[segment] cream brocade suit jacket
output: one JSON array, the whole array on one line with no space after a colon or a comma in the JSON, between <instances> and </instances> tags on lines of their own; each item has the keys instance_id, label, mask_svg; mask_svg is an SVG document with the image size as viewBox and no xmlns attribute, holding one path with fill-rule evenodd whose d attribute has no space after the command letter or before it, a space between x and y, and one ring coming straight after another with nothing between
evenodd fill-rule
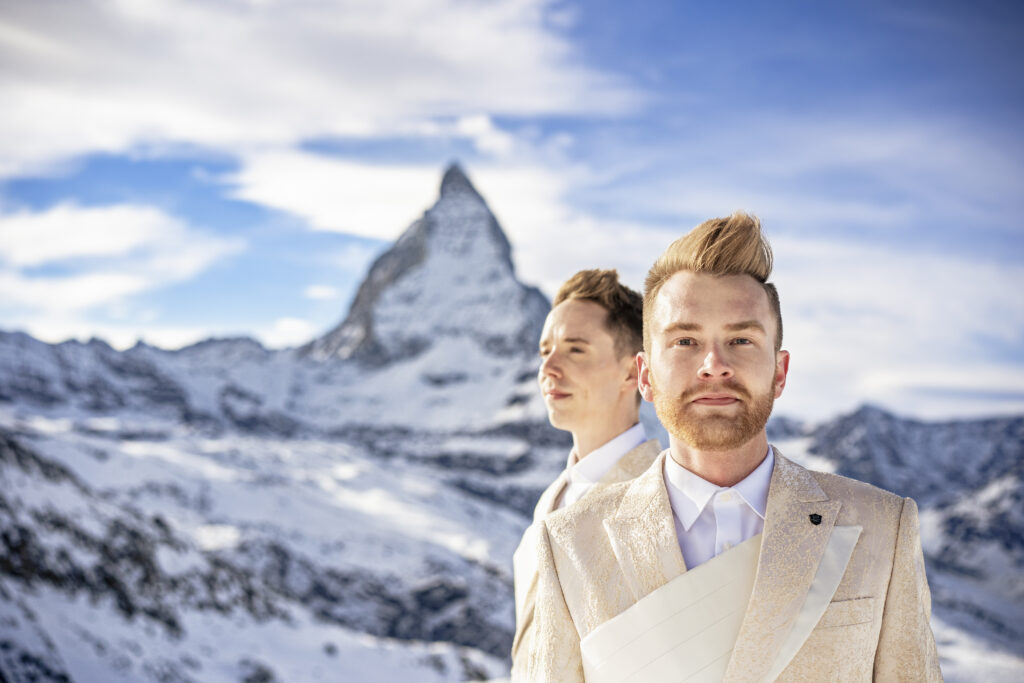
<instances>
[{"instance_id":1,"label":"cream brocade suit jacket","mask_svg":"<svg viewBox=\"0 0 1024 683\"><path fill-rule=\"evenodd\" d=\"M862 531L836 590L824 613L776 681L942 681L930 621L930 599L919 536L915 502L845 477L806 470L776 452L776 462L770 483L765 522L753 591L723 680L730 682L764 681L801 610L831 532L834 526L861 526ZM606 487L580 504L552 513L536 525L537 579L534 614L520 635L513 656L512 681L564 683L583 680L580 641L599 626L686 571L663 478L664 452L648 470L631 482Z\"/></svg>"},{"instance_id":2,"label":"cream brocade suit jacket","mask_svg":"<svg viewBox=\"0 0 1024 683\"><path fill-rule=\"evenodd\" d=\"M536 553L537 537L540 532L539 522L552 512L562 492L567 485L567 473L564 469L555 480L544 490L535 507L532 524L527 528L513 557L516 628L512 652L515 658L524 627L532 621L538 576L537 571L538 565ZM581 501L608 485L632 480L647 470L662 451L657 439L650 439L626 453L616 463L586 495Z\"/></svg>"}]
</instances>

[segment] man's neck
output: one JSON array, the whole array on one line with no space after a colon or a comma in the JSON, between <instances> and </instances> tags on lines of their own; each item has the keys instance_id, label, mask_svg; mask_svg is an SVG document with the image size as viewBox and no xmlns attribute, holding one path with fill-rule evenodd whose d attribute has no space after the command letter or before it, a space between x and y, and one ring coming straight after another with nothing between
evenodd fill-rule
<instances>
[{"instance_id":1,"label":"man's neck","mask_svg":"<svg viewBox=\"0 0 1024 683\"><path fill-rule=\"evenodd\" d=\"M631 415L626 414L604 421L585 430L572 431L574 449L578 460L582 460L588 455L624 432L630 428L638 422L638 414L634 411Z\"/></svg>"},{"instance_id":2,"label":"man's neck","mask_svg":"<svg viewBox=\"0 0 1024 683\"><path fill-rule=\"evenodd\" d=\"M694 448L670 435L670 448L671 456L676 463L716 486L731 487L743 480L761 464L768 452L767 434L763 431L749 441L734 449L719 451L704 451Z\"/></svg>"}]
</instances>

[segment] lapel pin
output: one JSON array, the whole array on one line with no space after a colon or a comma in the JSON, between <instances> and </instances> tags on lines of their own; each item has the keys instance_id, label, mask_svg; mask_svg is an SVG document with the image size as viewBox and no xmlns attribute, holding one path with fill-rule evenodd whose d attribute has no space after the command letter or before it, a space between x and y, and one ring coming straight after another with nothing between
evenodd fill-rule
<instances>
[{"instance_id":1,"label":"lapel pin","mask_svg":"<svg viewBox=\"0 0 1024 683\"><path fill-rule=\"evenodd\" d=\"M821 514L813 513L809 515L810 522L814 525L820 525L822 519Z\"/></svg>"}]
</instances>

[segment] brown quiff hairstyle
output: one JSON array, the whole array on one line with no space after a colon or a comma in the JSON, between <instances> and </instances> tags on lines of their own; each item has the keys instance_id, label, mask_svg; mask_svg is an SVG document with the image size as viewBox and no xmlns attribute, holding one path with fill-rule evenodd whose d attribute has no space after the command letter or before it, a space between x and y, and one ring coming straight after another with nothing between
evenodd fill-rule
<instances>
[{"instance_id":1,"label":"brown quiff hairstyle","mask_svg":"<svg viewBox=\"0 0 1024 683\"><path fill-rule=\"evenodd\" d=\"M775 285L767 281L772 271L773 257L770 244L762 233L760 221L756 216L738 211L726 218L715 218L704 222L682 237L674 241L662 254L648 272L643 300L644 348L650 353L649 327L655 300L663 284L675 274L682 271L720 276L731 275L749 275L762 284L776 321L775 350L781 350L783 329L779 296Z\"/></svg>"},{"instance_id":2,"label":"brown quiff hairstyle","mask_svg":"<svg viewBox=\"0 0 1024 683\"><path fill-rule=\"evenodd\" d=\"M642 350L643 338L643 299L639 293L620 283L616 269L601 270L596 268L577 272L560 287L553 302L552 308L565 301L575 299L591 301L598 304L607 311L606 327L612 334L615 340L615 350L618 356L633 355Z\"/></svg>"}]
</instances>

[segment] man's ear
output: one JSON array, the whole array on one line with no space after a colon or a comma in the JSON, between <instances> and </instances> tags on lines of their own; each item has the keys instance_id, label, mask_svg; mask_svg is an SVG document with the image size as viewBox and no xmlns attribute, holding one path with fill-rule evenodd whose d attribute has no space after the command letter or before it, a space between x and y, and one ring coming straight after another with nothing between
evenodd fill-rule
<instances>
[{"instance_id":1,"label":"man's ear","mask_svg":"<svg viewBox=\"0 0 1024 683\"><path fill-rule=\"evenodd\" d=\"M776 353L776 365L774 379L774 395L776 399L780 397L786 384L788 373L790 358L790 353L785 350L781 350Z\"/></svg>"},{"instance_id":2,"label":"man's ear","mask_svg":"<svg viewBox=\"0 0 1024 683\"><path fill-rule=\"evenodd\" d=\"M626 354L620 361L622 369L625 373L624 380L628 387L629 391L636 391L638 387L638 377L639 373L635 355L630 355Z\"/></svg>"},{"instance_id":3,"label":"man's ear","mask_svg":"<svg viewBox=\"0 0 1024 683\"><path fill-rule=\"evenodd\" d=\"M653 402L653 390L651 384L650 370L645 353L641 351L636 356L636 364L638 383L638 388L643 399L649 402Z\"/></svg>"}]
</instances>

